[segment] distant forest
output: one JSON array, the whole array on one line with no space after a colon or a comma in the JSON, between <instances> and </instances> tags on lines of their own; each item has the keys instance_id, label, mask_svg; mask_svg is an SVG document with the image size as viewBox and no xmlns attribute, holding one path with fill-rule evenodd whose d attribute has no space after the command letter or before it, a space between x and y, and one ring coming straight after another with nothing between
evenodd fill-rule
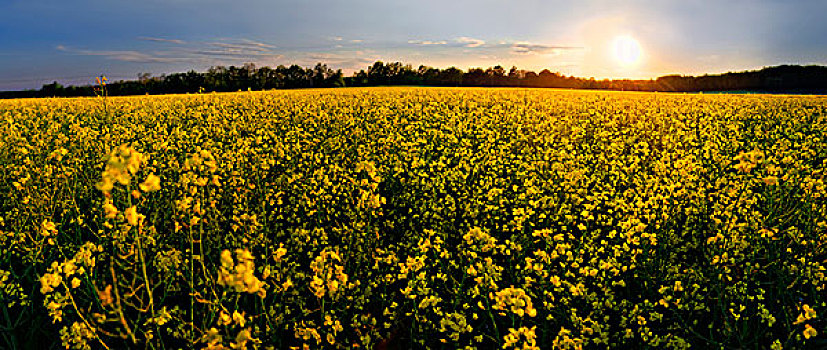
<instances>
[{"instance_id":1,"label":"distant forest","mask_svg":"<svg viewBox=\"0 0 827 350\"><path fill-rule=\"evenodd\" d=\"M385 63L378 61L365 70L361 70L348 77L339 70L334 70L321 63L312 68L305 68L297 65L272 67L257 67L250 62L241 66L215 66L204 72L193 71L156 76L146 73L139 75L136 80L123 80L106 84L109 95L131 95L238 91L251 90L378 86L397 85L489 87L528 87L677 92L734 91L778 93L827 93L827 66L813 66L784 65L764 68L760 70L700 76L669 75L649 80L598 80L566 76L546 70L537 73L513 67L509 69L498 66L485 69L475 68L464 71L454 67L444 69L422 66L417 68L397 62ZM0 92L0 98L94 96L94 86L64 86L56 82L44 86L39 90L13 91Z\"/></svg>"}]
</instances>

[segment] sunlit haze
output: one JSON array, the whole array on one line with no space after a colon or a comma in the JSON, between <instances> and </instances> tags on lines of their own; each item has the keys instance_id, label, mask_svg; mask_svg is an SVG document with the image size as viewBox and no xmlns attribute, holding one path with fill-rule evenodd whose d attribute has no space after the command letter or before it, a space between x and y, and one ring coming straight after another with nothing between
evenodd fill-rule
<instances>
[{"instance_id":1,"label":"sunlit haze","mask_svg":"<svg viewBox=\"0 0 827 350\"><path fill-rule=\"evenodd\" d=\"M642 54L640 44L633 38L629 36L619 36L614 39L613 44L613 49L614 59L619 63L626 66L630 66L639 63Z\"/></svg>"}]
</instances>

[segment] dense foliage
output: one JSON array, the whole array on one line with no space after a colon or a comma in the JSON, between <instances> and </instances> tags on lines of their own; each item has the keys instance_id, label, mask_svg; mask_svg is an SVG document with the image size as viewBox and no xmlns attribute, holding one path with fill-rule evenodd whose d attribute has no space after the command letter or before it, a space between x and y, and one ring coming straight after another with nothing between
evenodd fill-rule
<instances>
[{"instance_id":1,"label":"dense foliage","mask_svg":"<svg viewBox=\"0 0 827 350\"><path fill-rule=\"evenodd\" d=\"M827 99L814 97L718 96L500 89L415 88L375 88L113 98L12 100L0 102L0 334L1 348L185 348L191 346L215 349L289 348L677 348L796 348L825 346L827 207L824 172L827 165Z\"/></svg>"},{"instance_id":2,"label":"dense foliage","mask_svg":"<svg viewBox=\"0 0 827 350\"><path fill-rule=\"evenodd\" d=\"M319 63L313 68L303 68L298 65L256 68L251 62L240 67L213 67L203 73L192 71L152 77L148 74L142 74L138 80L115 82L109 85L111 95L131 95L237 91L250 90L335 87L358 87L396 85L488 87L532 87L672 92L725 91L788 93L827 93L827 66L783 66L769 67L756 71L734 72L717 75L691 76L670 75L651 80L608 79L580 78L544 70L538 73L513 67L508 70L500 66L486 68L473 68L463 71L454 67L442 69L422 65L417 68L397 62L388 63L376 62L365 70L360 70L348 78L339 70L335 71L324 64ZM93 86L73 86L65 87L55 82L43 86L41 90L0 92L0 98L80 96L93 96Z\"/></svg>"}]
</instances>

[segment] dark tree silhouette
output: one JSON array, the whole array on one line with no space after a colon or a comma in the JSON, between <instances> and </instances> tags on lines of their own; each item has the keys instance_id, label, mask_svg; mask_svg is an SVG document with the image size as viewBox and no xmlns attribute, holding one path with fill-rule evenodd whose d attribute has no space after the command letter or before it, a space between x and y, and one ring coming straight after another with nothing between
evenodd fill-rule
<instances>
[{"instance_id":1,"label":"dark tree silhouette","mask_svg":"<svg viewBox=\"0 0 827 350\"><path fill-rule=\"evenodd\" d=\"M785 65L765 68L760 70L715 75L691 76L669 75L650 80L598 80L566 76L545 69L538 73L511 67L508 71L501 65L487 68L470 68L466 73L455 67L442 69L421 65L416 69L400 62L385 63L378 61L346 78L341 70L335 70L320 62L312 68L305 68L297 65L270 67L257 67L252 63L246 63L240 66L215 66L202 73L191 71L154 77L147 73L141 73L137 80L110 82L108 89L110 95L123 95L216 92L248 90L308 88L327 88L352 86L407 85L442 86L476 86L537 87L642 91L687 92L714 91L747 91L777 93L827 93L827 67ZM63 86L57 82L45 85L39 90L15 91L0 92L0 98L71 96L94 96L93 86Z\"/></svg>"}]
</instances>

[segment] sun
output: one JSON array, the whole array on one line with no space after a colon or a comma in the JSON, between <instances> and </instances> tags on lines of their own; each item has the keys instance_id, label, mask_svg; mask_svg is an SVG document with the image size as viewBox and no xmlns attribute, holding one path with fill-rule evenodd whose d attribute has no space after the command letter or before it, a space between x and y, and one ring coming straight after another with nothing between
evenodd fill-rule
<instances>
[{"instance_id":1,"label":"sun","mask_svg":"<svg viewBox=\"0 0 827 350\"><path fill-rule=\"evenodd\" d=\"M637 40L632 37L627 35L615 37L612 43L612 52L616 61L620 64L625 66L637 64L640 61L642 54L641 46Z\"/></svg>"}]
</instances>

